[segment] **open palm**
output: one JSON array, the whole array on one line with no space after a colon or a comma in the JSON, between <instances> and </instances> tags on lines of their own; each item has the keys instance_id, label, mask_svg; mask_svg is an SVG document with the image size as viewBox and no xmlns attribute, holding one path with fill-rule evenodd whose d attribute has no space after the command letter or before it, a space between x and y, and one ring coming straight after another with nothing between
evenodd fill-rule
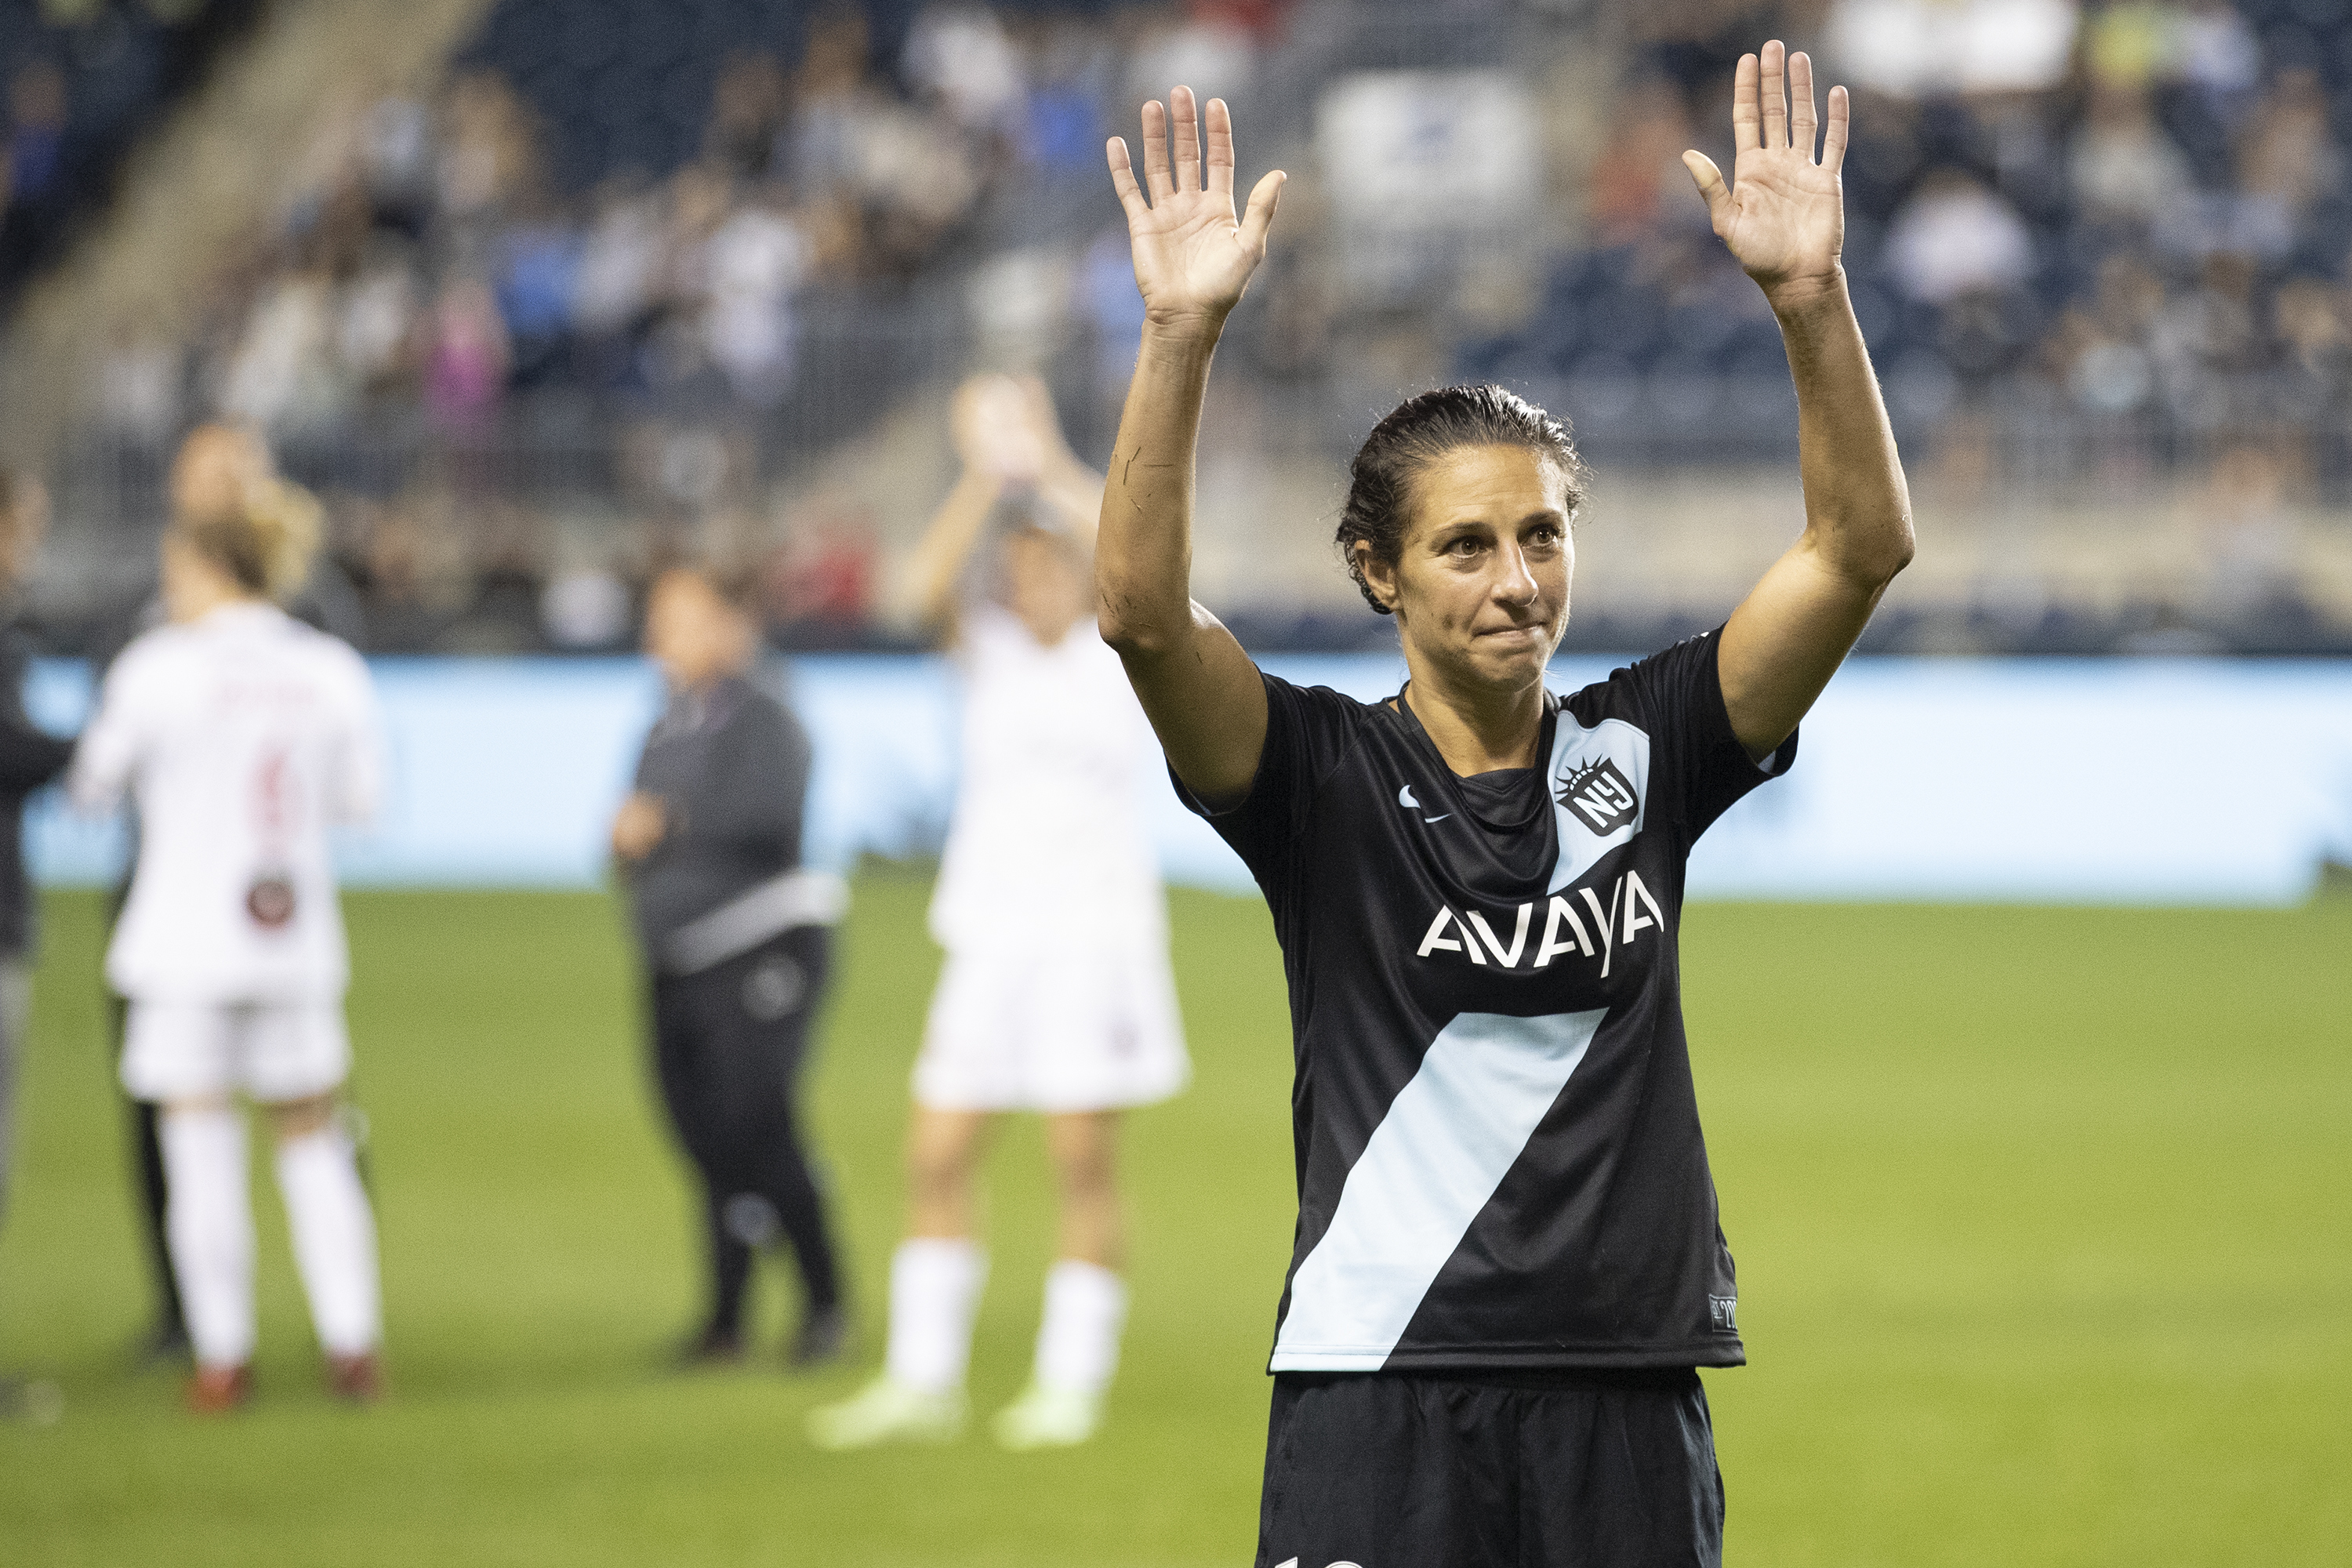
<instances>
[{"instance_id":1,"label":"open palm","mask_svg":"<svg viewBox=\"0 0 2352 1568\"><path fill-rule=\"evenodd\" d=\"M1267 236L1285 175L1269 172L1251 193L1244 214L1237 219L1233 198L1234 159L1230 113L1221 99L1207 103L1204 128L1191 89L1174 88L1166 110L1157 100L1143 105L1141 121L1148 201L1135 176L1124 140L1110 138L1107 149L1113 183L1128 218L1136 278L1150 318L1165 323L1189 319L1219 323L1239 300L1265 252Z\"/></svg>"},{"instance_id":2,"label":"open palm","mask_svg":"<svg viewBox=\"0 0 2352 1568\"><path fill-rule=\"evenodd\" d=\"M1732 181L1727 185L1717 166L1703 153L1686 151L1683 160L1706 200L1713 227L1746 270L1769 291L1783 285L1829 278L1838 266L1843 239L1843 207L1840 174L1849 128L1849 98L1844 87L1833 88L1829 94L1826 130L1815 158L1817 123L1811 60L1802 51L1790 55L1778 40L1766 43L1759 55L1744 55L1737 67L1733 114L1736 156Z\"/></svg>"}]
</instances>

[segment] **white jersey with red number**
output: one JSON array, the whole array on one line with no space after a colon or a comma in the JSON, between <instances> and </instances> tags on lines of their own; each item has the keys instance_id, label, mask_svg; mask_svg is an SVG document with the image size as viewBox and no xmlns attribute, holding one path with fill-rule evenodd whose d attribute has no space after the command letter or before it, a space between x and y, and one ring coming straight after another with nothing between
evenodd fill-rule
<instances>
[{"instance_id":1,"label":"white jersey with red number","mask_svg":"<svg viewBox=\"0 0 2352 1568\"><path fill-rule=\"evenodd\" d=\"M1117 656L1103 643L1095 622L1082 619L1054 646L1041 645L1020 620L1000 606L982 603L964 616L959 650L964 680L962 773L930 913L931 931L943 947L955 951L1164 943L1164 905L1155 853L1144 822L1142 793L1151 755L1147 723Z\"/></svg>"},{"instance_id":2,"label":"white jersey with red number","mask_svg":"<svg viewBox=\"0 0 2352 1568\"><path fill-rule=\"evenodd\" d=\"M381 785L383 749L378 709L366 665L350 647L263 604L237 604L142 635L122 653L106 678L98 712L81 740L70 783L75 803L87 812L109 810L128 789L137 804L140 843L135 879L108 955L108 976L120 994L138 1001L268 1002L341 996L348 979L348 955L326 833L331 824L360 822L373 815Z\"/></svg>"}]
</instances>

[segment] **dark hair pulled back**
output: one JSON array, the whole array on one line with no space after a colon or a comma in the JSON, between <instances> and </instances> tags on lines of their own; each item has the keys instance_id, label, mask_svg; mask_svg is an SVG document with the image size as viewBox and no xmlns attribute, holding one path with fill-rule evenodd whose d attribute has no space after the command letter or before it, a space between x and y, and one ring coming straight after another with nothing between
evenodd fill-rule
<instances>
[{"instance_id":1,"label":"dark hair pulled back","mask_svg":"<svg viewBox=\"0 0 2352 1568\"><path fill-rule=\"evenodd\" d=\"M1485 446L1517 447L1550 464L1564 483L1566 510L1571 518L1584 499L1585 467L1574 446L1567 423L1507 389L1494 384L1460 384L1425 392L1407 400L1378 422L1350 464L1350 487L1335 538L1351 577L1375 611L1391 613L1374 595L1364 574L1357 542L1368 542L1371 555L1386 564L1397 562L1412 523L1414 482L1428 466L1453 450Z\"/></svg>"}]
</instances>

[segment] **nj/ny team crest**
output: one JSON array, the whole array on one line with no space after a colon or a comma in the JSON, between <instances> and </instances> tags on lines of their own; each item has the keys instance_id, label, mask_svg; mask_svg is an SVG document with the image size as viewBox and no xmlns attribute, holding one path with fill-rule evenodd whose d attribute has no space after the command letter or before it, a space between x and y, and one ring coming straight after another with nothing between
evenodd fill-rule
<instances>
[{"instance_id":1,"label":"nj/ny team crest","mask_svg":"<svg viewBox=\"0 0 2352 1568\"><path fill-rule=\"evenodd\" d=\"M1554 798L1570 816L1596 836L1605 837L1633 821L1639 813L1640 800L1633 784L1612 759L1604 755L1567 772L1561 777Z\"/></svg>"}]
</instances>

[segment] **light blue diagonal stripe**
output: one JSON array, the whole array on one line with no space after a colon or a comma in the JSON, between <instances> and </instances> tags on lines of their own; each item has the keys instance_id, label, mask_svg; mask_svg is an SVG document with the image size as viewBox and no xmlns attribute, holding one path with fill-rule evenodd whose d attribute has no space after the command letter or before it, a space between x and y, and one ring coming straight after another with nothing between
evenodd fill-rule
<instances>
[{"instance_id":1,"label":"light blue diagonal stripe","mask_svg":"<svg viewBox=\"0 0 2352 1568\"><path fill-rule=\"evenodd\" d=\"M1607 1008L1530 1018L1485 1014L1460 1014L1433 1041L1415 1076L1398 1095L1349 1174L1330 1226L1297 1271L1270 1367L1276 1371L1370 1371L1383 1365L1436 1278L1582 1059Z\"/></svg>"}]
</instances>

